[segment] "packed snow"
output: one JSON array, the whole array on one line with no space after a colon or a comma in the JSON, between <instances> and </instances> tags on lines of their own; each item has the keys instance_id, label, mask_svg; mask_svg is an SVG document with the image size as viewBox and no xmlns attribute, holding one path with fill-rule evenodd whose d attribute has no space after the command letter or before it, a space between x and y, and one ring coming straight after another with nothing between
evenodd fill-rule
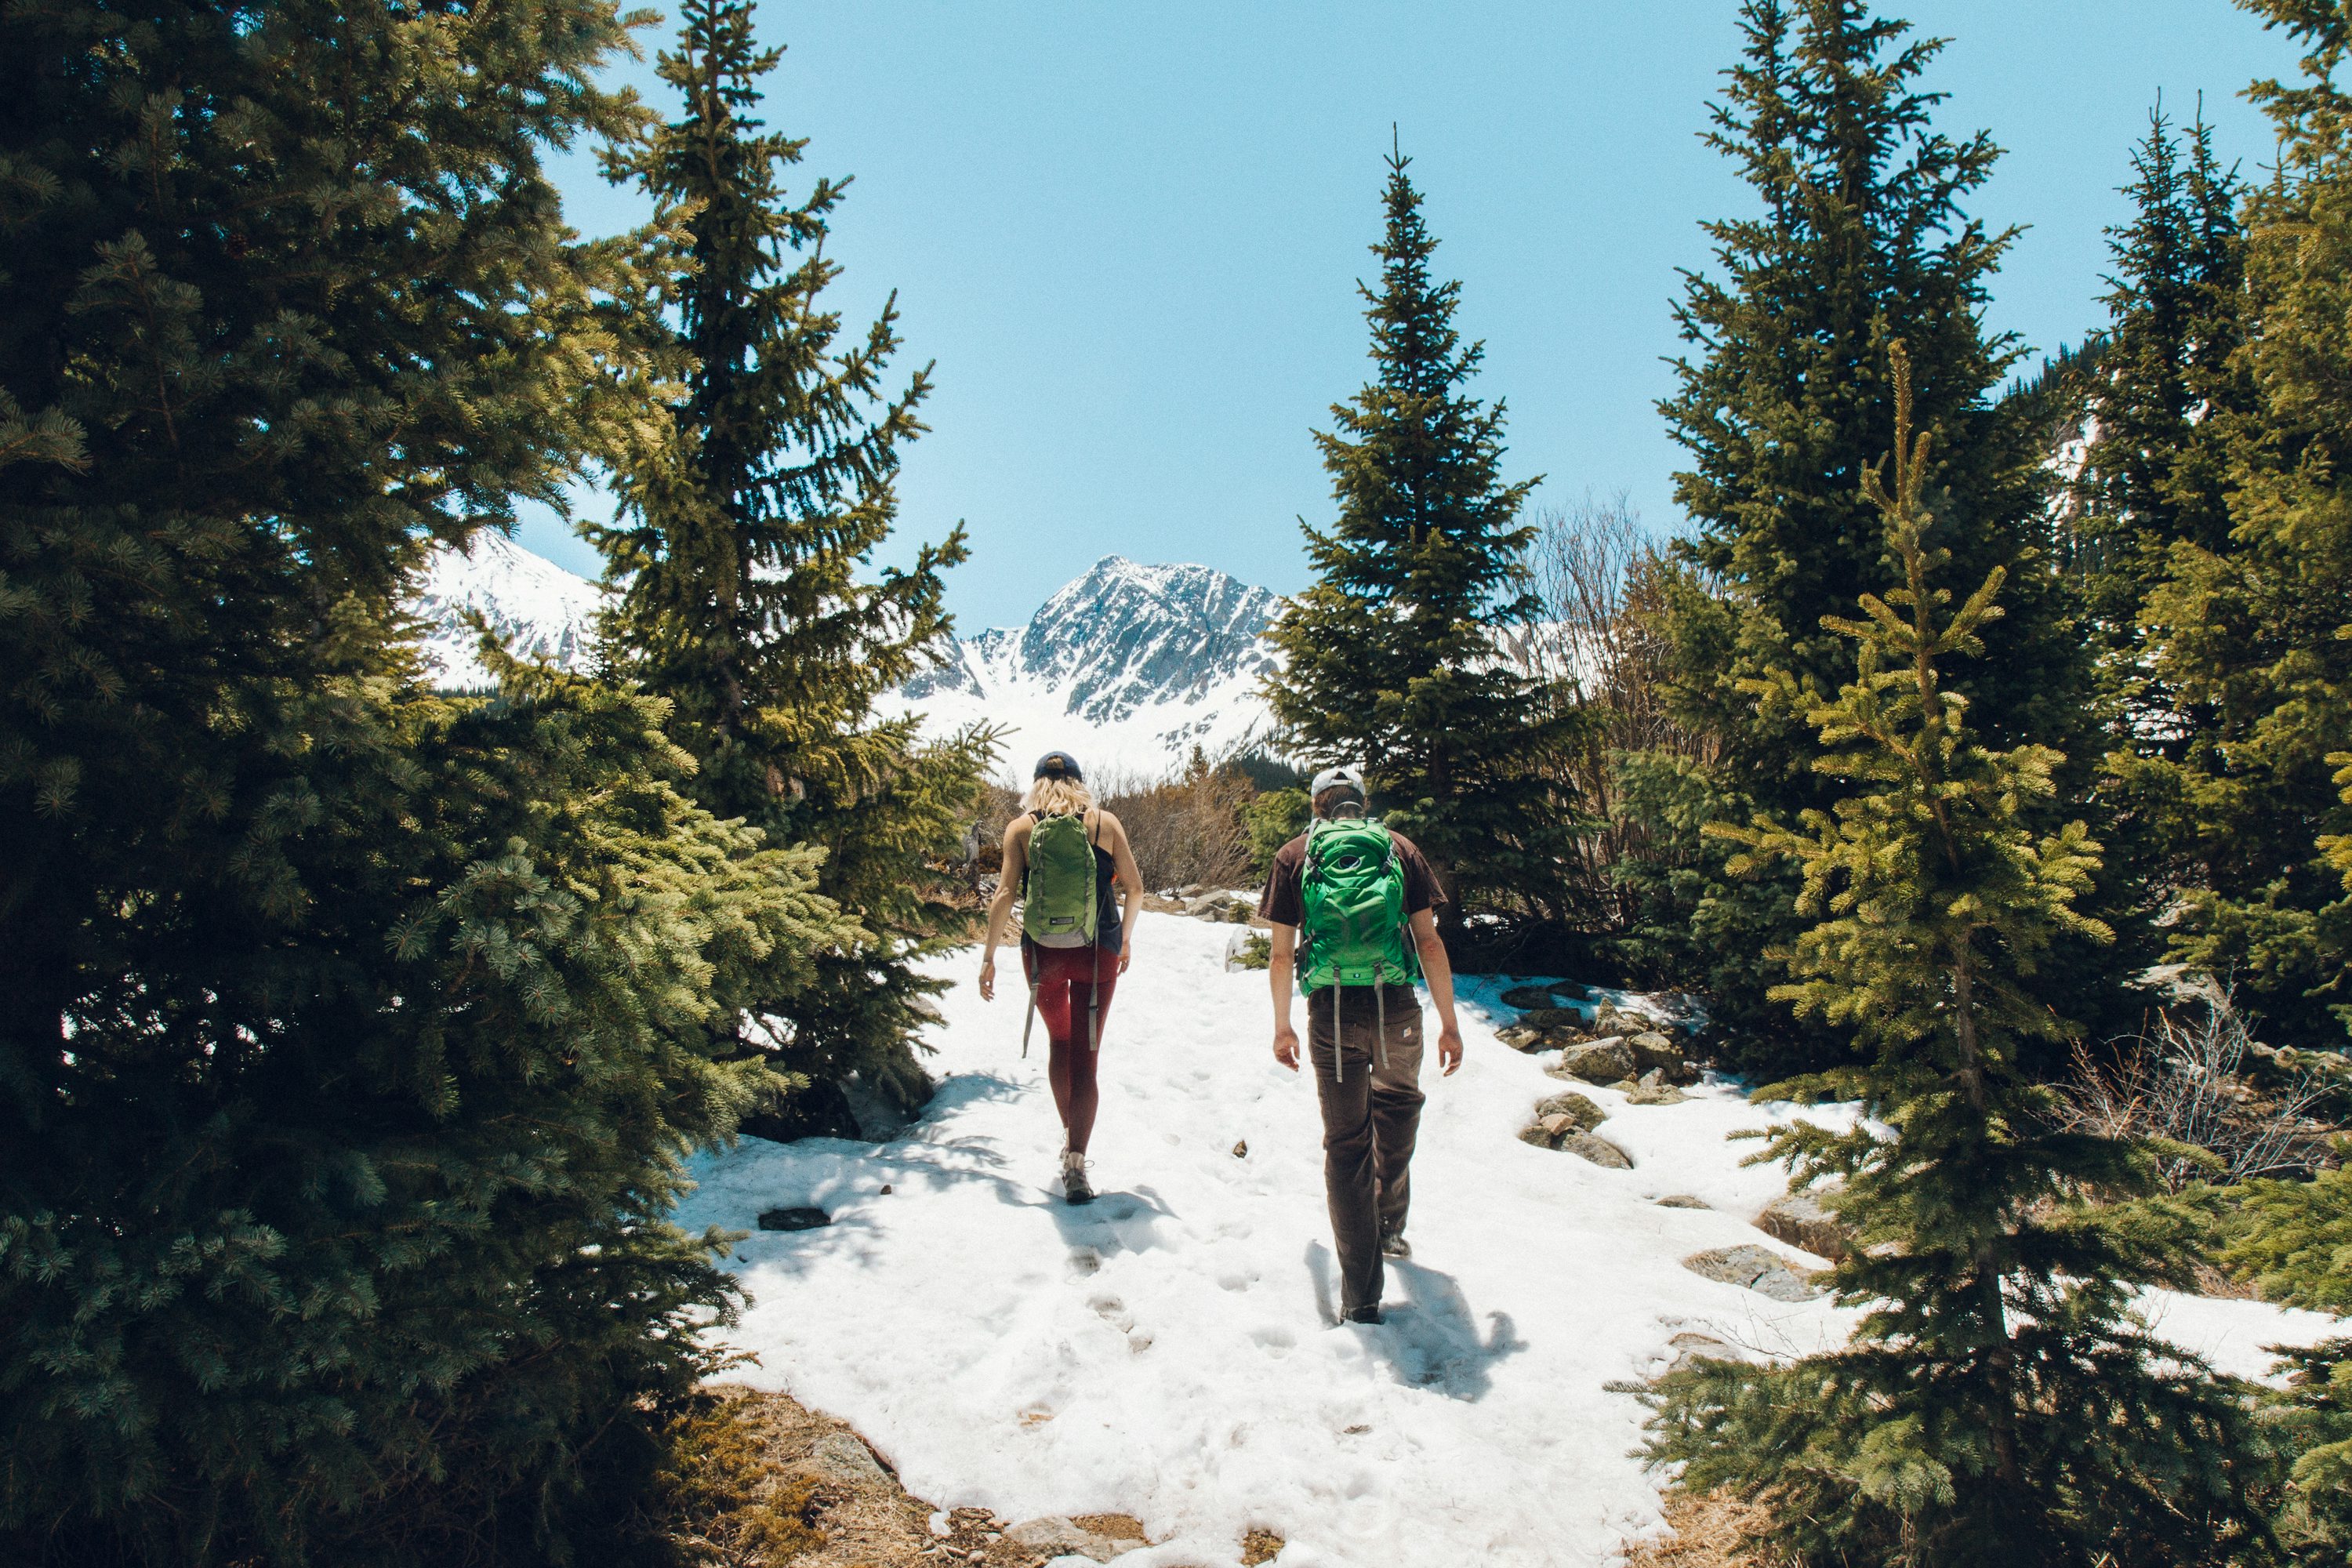
<instances>
[{"instance_id":1,"label":"packed snow","mask_svg":"<svg viewBox=\"0 0 2352 1568\"><path fill-rule=\"evenodd\" d=\"M1602 1564L1659 1523L1656 1484L1633 1458L1642 1410L1610 1384L1661 1371L1679 1333L1763 1352L1801 1352L1837 1341L1853 1317L1823 1301L1786 1304L1693 1274L1679 1260L1700 1250L1750 1243L1817 1268L1748 1223L1782 1189L1782 1172L1741 1164L1755 1145L1726 1137L1797 1110L1748 1105L1735 1085L1708 1081L1679 1106L1632 1107L1614 1090L1577 1086L1610 1113L1601 1131L1636 1162L1620 1172L1516 1141L1536 1101L1566 1087L1492 1037L1514 1014L1490 999L1508 980L1465 980L1465 1067L1438 1076L1433 1017L1407 1262L1391 1263L1384 1325L1337 1327L1314 1085L1272 1060L1265 973L1223 968L1232 926L1146 913L1106 1026L1092 1206L1062 1203L1042 1040L1022 1058L1023 994L1014 984L983 1005L972 983L976 953L953 956L933 1068L945 1080L923 1119L890 1142L745 1143L703 1161L682 1222L747 1230L771 1206L823 1207L829 1227L747 1236L732 1262L751 1300L730 1342L759 1360L730 1373L848 1419L889 1459L910 1491L942 1507L982 1505L1007 1519L1118 1511L1139 1518L1154 1543L1117 1559L1126 1568L1237 1565L1244 1532L1263 1527L1287 1538L1283 1568L1412 1563ZM2158 1327L2231 1373L2263 1373L2264 1344L2325 1338L2334 1320L2263 1305L2150 1294ZM1660 1206L1669 1194L1704 1199L1706 1208Z\"/></svg>"}]
</instances>

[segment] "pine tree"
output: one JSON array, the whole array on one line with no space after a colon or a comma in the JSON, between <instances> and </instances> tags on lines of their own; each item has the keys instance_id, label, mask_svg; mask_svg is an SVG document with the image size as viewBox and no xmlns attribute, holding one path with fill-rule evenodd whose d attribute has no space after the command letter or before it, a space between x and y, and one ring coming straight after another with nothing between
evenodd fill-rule
<instances>
[{"instance_id":1,"label":"pine tree","mask_svg":"<svg viewBox=\"0 0 2352 1568\"><path fill-rule=\"evenodd\" d=\"M2173 541L2184 539L2206 550L2226 547L2230 528L2224 488L2226 416L2244 404L2242 382L2230 365L2242 337L2239 315L2244 257L2235 208L2242 192L2233 172L2219 163L2210 127L2200 118L2180 139L2158 110L2132 156L2134 217L2109 234L2116 268L2106 301L2111 317L2087 407L2096 436L2085 451L2071 552L2089 622L2104 646L2106 681L2124 710L2123 742L2177 753L2196 719L2178 713L2168 693L2147 679L2139 614L2155 586L2164 579Z\"/></svg>"},{"instance_id":2,"label":"pine tree","mask_svg":"<svg viewBox=\"0 0 2352 1568\"><path fill-rule=\"evenodd\" d=\"M1781 995L1804 1014L1853 1032L1867 1060L1759 1095L1853 1096L1864 1115L1844 1131L1800 1121L1778 1128L1759 1158L1790 1162L1800 1183L1835 1180L1830 1201L1861 1243L1830 1275L1841 1302L1868 1307L1846 1348L1773 1367L1706 1360L1655 1386L1651 1461L1684 1463L1683 1485L1769 1499L1764 1539L1804 1563L1929 1564L2219 1564L2260 1548L2263 1526L2251 1487L2263 1477L2242 1397L2131 1317L2127 1281L2184 1278L2190 1265L2183 1216L2158 1205L2095 1212L2084 1197L2154 1192L2153 1163L2133 1143L2054 1131L2047 1093L2022 1068L2025 1044L2067 1032L2053 1003L2074 980L2042 971L2060 932L2103 935L2076 908L2099 853L2080 821L2046 832L2034 824L2063 760L2045 745L1989 746L1949 668L1987 657L2007 574L1996 564L1958 606L1939 582L1955 569L1945 539L1966 534L1927 506L1934 436L1914 426L1909 371L1899 339L1893 346L1893 473L1864 473L1902 586L1860 598L1864 618L1831 617L1828 627L1855 648L1855 673L1833 699L1811 699L1805 679L1788 669L1748 682L1757 700L1801 704L1822 742L1815 767L1853 792L1791 828L1769 818L1715 831L1742 847L1736 871L1786 858L1801 868L1805 917Z\"/></svg>"},{"instance_id":3,"label":"pine tree","mask_svg":"<svg viewBox=\"0 0 2352 1568\"><path fill-rule=\"evenodd\" d=\"M685 389L672 422L633 453L623 472L624 521L599 534L620 599L606 636L614 668L672 704L671 736L698 761L696 797L720 817L746 819L775 843L809 843L825 850L819 887L864 925L864 938L823 959L807 983L782 970L745 1022L741 1048L831 1085L853 1075L907 1106L929 1093L911 1050L926 994L940 988L914 969L950 927L925 864L950 856L973 809L992 740L979 731L940 745L919 742L915 716L877 721L874 703L920 668L950 634L940 573L966 557L962 530L919 551L912 566L860 576L896 521L895 475L930 384L927 367L894 395L881 390L888 363L900 347L895 296L861 338L845 344L822 294L841 271L823 243L848 182L821 179L797 202L784 189L806 141L761 132L758 82L782 53L757 47L750 0L688 0L677 49L660 57L659 74L685 97L685 113L614 170L638 182L677 233L679 253L654 298L663 324L652 352L681 365Z\"/></svg>"},{"instance_id":4,"label":"pine tree","mask_svg":"<svg viewBox=\"0 0 2352 1568\"><path fill-rule=\"evenodd\" d=\"M1487 406L1463 391L1483 360L1483 344L1463 342L1454 324L1460 283L1433 281L1429 264L1435 248L1404 155L1389 157L1380 286L1359 284L1370 326L1375 378L1333 413L1336 430L1316 435L1339 508L1328 530L1303 524L1318 580L1287 605L1266 633L1287 664L1265 688L1271 710L1297 753L1364 765L1379 813L1424 848L1450 899L1441 917L1456 927L1470 905L1523 910L1556 887L1561 847L1544 764L1571 721L1557 715L1540 684L1499 656L1499 630L1535 613L1520 562L1535 531L1518 514L1536 480L1502 481L1504 405Z\"/></svg>"},{"instance_id":5,"label":"pine tree","mask_svg":"<svg viewBox=\"0 0 2352 1568\"><path fill-rule=\"evenodd\" d=\"M1845 654L1821 617L1843 613L1892 566L1860 479L1890 443L1885 345L1898 335L1911 345L1919 421L1940 443L1934 485L1958 570L1979 578L1998 565L2009 573L2009 635L1998 653L1958 676L1979 728L1999 744L2036 738L2073 750L2091 710L2088 660L2042 550L2042 492L2033 442L1991 395L2017 357L2014 341L1982 327L1989 281L2011 237L1988 231L1962 205L1990 175L1999 152L1985 132L1957 140L1931 128L1939 96L1920 85L1942 43L1906 39L1906 24L1871 16L1863 0L1745 0L1743 61L1729 71L1708 142L1737 165L1763 206L1759 216L1708 223L1717 269L1690 276L1676 318L1695 353L1676 363L1677 391L1660 406L1693 462L1675 485L1696 531L1685 552L1696 574L1678 591L1665 624L1678 649L1675 687L1683 722L1717 739L1721 759L1710 769L1664 757L1637 759L1625 788L1680 816L1653 825L1661 843L1681 845L1696 868L1650 943L1679 952L1685 984L1703 976L1723 1018L1767 1061L1818 1060L1826 1040L1756 1003L1778 973L1764 953L1790 937L1794 888L1784 880L1729 879L1693 834L1696 821L1754 805L1781 816L1828 805L1831 795L1812 768L1802 706L1758 708L1739 685L1773 668L1790 672L1812 701L1834 690Z\"/></svg>"},{"instance_id":6,"label":"pine tree","mask_svg":"<svg viewBox=\"0 0 2352 1568\"><path fill-rule=\"evenodd\" d=\"M841 939L807 853L770 848L690 804L653 701L522 672L497 700L447 701L421 689L395 607L423 551L554 496L602 441L604 370L632 374L595 302L625 283L604 249L570 245L540 160L550 146L635 131L632 105L591 85L626 34L604 0L527 0L488 10L368 5L107 7L60 0L0 16L0 1558L30 1563L564 1562L585 1542L605 1553L653 1410L709 1368L691 1326L730 1307L711 1239L667 1223L688 1152L726 1133L751 1085L712 1059L711 1024L747 999L746 977Z\"/></svg>"},{"instance_id":7,"label":"pine tree","mask_svg":"<svg viewBox=\"0 0 2352 1568\"><path fill-rule=\"evenodd\" d=\"M2335 82L2352 36L2341 9L2273 0L2254 7L2307 46L2303 84L2255 87L2282 134L2279 176L2246 202L2244 339L2231 364L2249 387L2245 408L2226 417L2228 539L2183 538L2172 543L2166 580L2153 590L2145 613L2158 675L2200 721L2191 743L2168 778L2194 823L2196 878L2175 931L2174 957L2233 980L2241 995L2291 1041L2343 1046L2352 1017L2352 892L2327 860L2321 841L2352 831L2352 813L2333 776L2352 724L2352 102Z\"/></svg>"}]
</instances>

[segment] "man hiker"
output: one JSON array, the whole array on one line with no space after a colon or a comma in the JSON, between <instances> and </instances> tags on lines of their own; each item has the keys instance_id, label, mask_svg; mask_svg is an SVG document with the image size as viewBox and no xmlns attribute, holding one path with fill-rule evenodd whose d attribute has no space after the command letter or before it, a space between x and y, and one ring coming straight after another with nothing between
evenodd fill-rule
<instances>
[{"instance_id":1,"label":"man hiker","mask_svg":"<svg viewBox=\"0 0 2352 1568\"><path fill-rule=\"evenodd\" d=\"M1432 910L1444 898L1424 858L1412 842L1366 816L1367 796L1361 772L1346 766L1326 769L1311 781L1313 824L1277 853L1258 911L1272 926L1270 977L1275 1013L1274 1055L1286 1068L1298 1069L1298 1040L1290 1022L1294 969L1307 997L1309 1050L1324 1125L1327 1194L1341 1278L1341 1318L1344 1322L1379 1323L1384 1256L1410 1257L1403 1234L1410 1198L1409 1168L1424 1095L1417 1084L1423 1052L1422 1016L1414 978L1425 976L1441 1021L1439 1048L1444 1074L1454 1074L1463 1058L1450 966Z\"/></svg>"}]
</instances>

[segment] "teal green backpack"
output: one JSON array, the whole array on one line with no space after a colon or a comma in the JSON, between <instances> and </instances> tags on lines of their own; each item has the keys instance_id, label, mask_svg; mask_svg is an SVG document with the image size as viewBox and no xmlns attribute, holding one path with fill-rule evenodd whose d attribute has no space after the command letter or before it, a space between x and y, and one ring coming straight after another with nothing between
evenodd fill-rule
<instances>
[{"instance_id":1,"label":"teal green backpack","mask_svg":"<svg viewBox=\"0 0 2352 1568\"><path fill-rule=\"evenodd\" d=\"M1307 833L1302 885L1303 903L1301 989L1309 993L1335 984L1410 984L1421 977L1415 952L1408 935L1403 868L1390 832L1375 820L1355 818L1316 821Z\"/></svg>"},{"instance_id":2,"label":"teal green backpack","mask_svg":"<svg viewBox=\"0 0 2352 1568\"><path fill-rule=\"evenodd\" d=\"M1073 948L1092 945L1097 936L1098 901L1096 853L1081 815L1038 816L1034 825L1027 849L1023 927L1025 937L1043 947Z\"/></svg>"}]
</instances>

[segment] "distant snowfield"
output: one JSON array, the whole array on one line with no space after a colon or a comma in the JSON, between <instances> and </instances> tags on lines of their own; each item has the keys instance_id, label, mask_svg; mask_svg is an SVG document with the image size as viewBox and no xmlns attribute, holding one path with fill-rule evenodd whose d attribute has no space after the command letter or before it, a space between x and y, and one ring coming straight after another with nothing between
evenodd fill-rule
<instances>
[{"instance_id":1,"label":"distant snowfield","mask_svg":"<svg viewBox=\"0 0 2352 1568\"><path fill-rule=\"evenodd\" d=\"M1749 1107L1731 1086L1707 1085L1678 1107L1628 1107L1611 1090L1587 1088L1637 1168L1621 1173L1516 1142L1535 1101L1565 1087L1493 1038L1495 980L1465 982L1466 1064L1449 1080L1429 1064L1410 1233L1415 1259L1391 1265L1384 1326L1331 1327L1335 1289L1313 1085L1271 1060L1265 974L1223 971L1230 927L1148 913L1106 1027L1094 1205L1068 1208L1057 1195L1057 1131L1039 1045L1023 1060L1018 986L984 1005L971 981L977 955L955 955L933 1067L946 1080L925 1119L891 1144L756 1142L703 1160L681 1222L747 1229L768 1206L823 1206L831 1227L748 1237L732 1263L753 1300L730 1341L760 1360L730 1374L847 1418L889 1458L910 1490L941 1507L982 1505L1008 1519L1117 1510L1139 1517L1156 1543L1118 1559L1127 1568L1237 1564L1244 1532L1261 1526L1287 1537L1284 1568L1412 1563L1601 1564L1659 1521L1655 1484L1633 1459L1641 1408L1605 1384L1660 1370L1678 1331L1800 1352L1843 1337L1853 1317L1820 1302L1790 1306L1692 1274L1678 1260L1701 1249L1751 1242L1810 1263L1748 1223L1781 1189L1781 1172L1739 1164L1754 1145L1724 1140L1791 1109ZM2262 1373L2264 1344L2325 1338L2334 1320L2266 1306L2151 1294L2150 1313L2168 1334L2231 1373ZM1712 1209L1660 1208L1668 1194L1695 1194Z\"/></svg>"}]
</instances>

